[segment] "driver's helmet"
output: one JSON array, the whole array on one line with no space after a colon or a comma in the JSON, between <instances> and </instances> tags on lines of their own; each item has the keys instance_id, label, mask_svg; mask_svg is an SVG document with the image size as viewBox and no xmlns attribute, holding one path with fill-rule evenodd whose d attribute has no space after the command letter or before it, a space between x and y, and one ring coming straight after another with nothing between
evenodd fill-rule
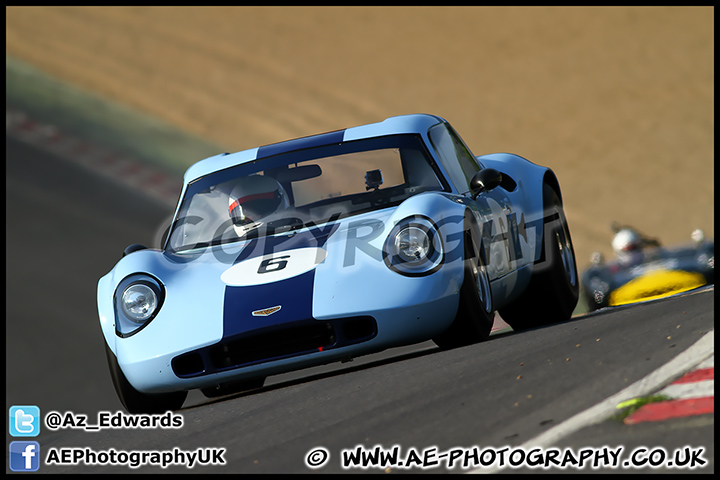
<instances>
[{"instance_id":1,"label":"driver's helmet","mask_svg":"<svg viewBox=\"0 0 720 480\"><path fill-rule=\"evenodd\" d=\"M612 241L612 247L615 253L619 254L635 252L641 250L643 244L642 237L635 231L629 228L625 228L618 231L615 235Z\"/></svg>"},{"instance_id":2,"label":"driver's helmet","mask_svg":"<svg viewBox=\"0 0 720 480\"><path fill-rule=\"evenodd\" d=\"M228 213L235 227L258 222L274 212L285 209L290 205L285 191L278 181L270 177L262 175L252 175L238 180L236 185L232 190L229 196L229 202Z\"/></svg>"}]
</instances>

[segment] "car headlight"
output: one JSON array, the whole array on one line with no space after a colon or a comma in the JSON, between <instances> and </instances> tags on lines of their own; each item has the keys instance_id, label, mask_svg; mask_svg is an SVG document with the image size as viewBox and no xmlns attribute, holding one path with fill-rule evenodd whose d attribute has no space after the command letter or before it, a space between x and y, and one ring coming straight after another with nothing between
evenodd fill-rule
<instances>
[{"instance_id":1,"label":"car headlight","mask_svg":"<svg viewBox=\"0 0 720 480\"><path fill-rule=\"evenodd\" d=\"M157 314L164 300L164 290L159 281L147 275L134 275L123 280L118 287L115 294L116 332L119 337L127 337L136 333L148 324Z\"/></svg>"},{"instance_id":2,"label":"car headlight","mask_svg":"<svg viewBox=\"0 0 720 480\"><path fill-rule=\"evenodd\" d=\"M125 315L131 320L139 324L143 324L147 319L151 317L155 311L157 306L157 296L153 289L146 285L142 284L132 284L123 291L121 301L121 307Z\"/></svg>"},{"instance_id":3,"label":"car headlight","mask_svg":"<svg viewBox=\"0 0 720 480\"><path fill-rule=\"evenodd\" d=\"M383 254L386 265L395 272L408 276L421 276L428 275L434 272L441 266L444 257L442 241L437 228L430 219L420 216L411 216L400 221L393 229L386 240Z\"/></svg>"},{"instance_id":4,"label":"car headlight","mask_svg":"<svg viewBox=\"0 0 720 480\"><path fill-rule=\"evenodd\" d=\"M415 226L407 226L398 232L395 236L394 241L395 251L404 262L417 262L427 257L430 250L430 239L427 233L422 228Z\"/></svg>"}]
</instances>

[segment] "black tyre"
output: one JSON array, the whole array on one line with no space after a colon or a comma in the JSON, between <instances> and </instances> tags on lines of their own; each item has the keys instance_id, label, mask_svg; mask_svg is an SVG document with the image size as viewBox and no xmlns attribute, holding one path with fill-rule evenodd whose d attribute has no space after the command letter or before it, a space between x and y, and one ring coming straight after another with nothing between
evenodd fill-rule
<instances>
[{"instance_id":1,"label":"black tyre","mask_svg":"<svg viewBox=\"0 0 720 480\"><path fill-rule=\"evenodd\" d=\"M106 353L113 384L120 400L126 410L130 413L163 413L169 410L177 410L181 408L188 394L188 391L183 391L159 394L146 394L138 391L128 381L121 369L114 354L105 343Z\"/></svg>"},{"instance_id":2,"label":"black tyre","mask_svg":"<svg viewBox=\"0 0 720 480\"><path fill-rule=\"evenodd\" d=\"M475 246L480 243L472 240L471 230L466 230L465 251L465 276L460 292L458 310L454 321L447 330L432 340L441 348L448 349L480 342L488 338L493 327L494 313L492 306L491 287L484 257L480 249Z\"/></svg>"},{"instance_id":3,"label":"black tyre","mask_svg":"<svg viewBox=\"0 0 720 480\"><path fill-rule=\"evenodd\" d=\"M544 260L534 266L534 272L527 290L509 306L499 310L501 317L515 330L519 331L568 320L578 302L579 284L575 255L569 230L562 204L556 192L546 184L543 191L544 213L544 236L543 240Z\"/></svg>"}]
</instances>

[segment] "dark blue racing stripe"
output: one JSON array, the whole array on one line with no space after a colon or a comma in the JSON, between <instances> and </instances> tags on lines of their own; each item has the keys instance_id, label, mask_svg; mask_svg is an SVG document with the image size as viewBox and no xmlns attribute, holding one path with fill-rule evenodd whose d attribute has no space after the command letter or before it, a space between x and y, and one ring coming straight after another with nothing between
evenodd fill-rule
<instances>
[{"instance_id":1,"label":"dark blue racing stripe","mask_svg":"<svg viewBox=\"0 0 720 480\"><path fill-rule=\"evenodd\" d=\"M312 319L312 297L315 271L312 270L301 275L277 282L267 284L241 287L227 287L224 304L224 338L255 331L260 331L288 323ZM280 310L267 316L253 316L252 312L263 310L281 305Z\"/></svg>"},{"instance_id":2,"label":"dark blue racing stripe","mask_svg":"<svg viewBox=\"0 0 720 480\"><path fill-rule=\"evenodd\" d=\"M295 321L312 320L312 301L315 269L295 277L267 284L246 286L226 286L225 292L223 322L223 338L226 338ZM309 247L322 248L330 236L338 229L338 222L311 229L293 236L278 236L257 238L248 243L236 259L235 264L253 257L280 253L286 251ZM281 305L280 310L267 316L253 316L252 312L267 309Z\"/></svg>"},{"instance_id":3,"label":"dark blue racing stripe","mask_svg":"<svg viewBox=\"0 0 720 480\"><path fill-rule=\"evenodd\" d=\"M343 141L345 131L344 129L316 135L290 140L257 148L257 157L258 159L288 152L298 150L321 146L325 145L338 144Z\"/></svg>"}]
</instances>

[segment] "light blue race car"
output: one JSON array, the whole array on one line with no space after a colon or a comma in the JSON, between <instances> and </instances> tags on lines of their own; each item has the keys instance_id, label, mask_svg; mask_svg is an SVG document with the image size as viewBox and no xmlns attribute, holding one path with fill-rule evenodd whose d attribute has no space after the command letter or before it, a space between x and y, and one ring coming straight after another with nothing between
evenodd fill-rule
<instances>
[{"instance_id":1,"label":"light blue race car","mask_svg":"<svg viewBox=\"0 0 720 480\"><path fill-rule=\"evenodd\" d=\"M268 376L432 339L440 348L454 348L488 338L496 310L515 331L569 319L578 300L578 276L571 239L563 208L559 182L552 171L511 153L475 157L453 128L441 117L421 114L389 118L383 122L340 130L205 159L187 169L180 199L161 250L132 244L112 270L98 281L97 302L112 378L121 401L129 412L161 412L181 408L189 390L200 389L208 398L262 386Z\"/></svg>"}]
</instances>

